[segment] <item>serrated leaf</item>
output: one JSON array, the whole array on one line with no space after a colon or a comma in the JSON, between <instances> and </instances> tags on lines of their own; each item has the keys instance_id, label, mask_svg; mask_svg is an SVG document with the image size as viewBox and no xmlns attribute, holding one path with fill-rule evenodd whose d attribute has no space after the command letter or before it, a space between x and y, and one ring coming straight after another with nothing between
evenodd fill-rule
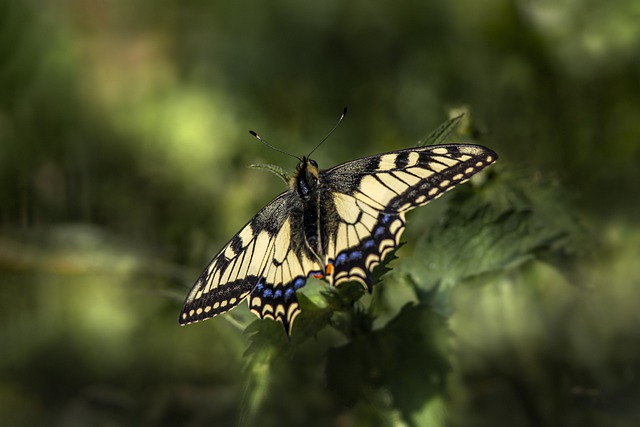
<instances>
[{"instance_id":1,"label":"serrated leaf","mask_svg":"<svg viewBox=\"0 0 640 427\"><path fill-rule=\"evenodd\" d=\"M270 386L275 365L282 357L290 355L301 347L304 342L315 336L328 325L332 314L331 308L318 305L301 292L297 296L302 311L297 320L290 339L284 333L281 323L271 320L263 320L257 319L246 328L244 333L249 335L249 344L244 354L245 361L244 372L244 390L241 408L241 425L255 425L254 421L265 401L269 396Z\"/></svg>"},{"instance_id":2,"label":"serrated leaf","mask_svg":"<svg viewBox=\"0 0 640 427\"><path fill-rule=\"evenodd\" d=\"M296 319L291 337L287 337L280 323L270 319L256 319L243 332L249 336L249 344L244 354L245 358L260 357L264 354L282 355L298 346L318 333L329 324L333 311L331 307L319 305L299 291L297 298L302 312Z\"/></svg>"},{"instance_id":3,"label":"serrated leaf","mask_svg":"<svg viewBox=\"0 0 640 427\"><path fill-rule=\"evenodd\" d=\"M329 287L321 293L332 312L331 325L348 337L362 333L371 329L372 321L371 314L357 305L357 301L367 293L361 284L357 282L347 282L341 284L337 287Z\"/></svg>"},{"instance_id":4,"label":"serrated leaf","mask_svg":"<svg viewBox=\"0 0 640 427\"><path fill-rule=\"evenodd\" d=\"M331 287L326 289L322 293L329 307L334 311L340 311L349 310L357 300L361 298L366 292L360 283L354 281L352 282L346 282L341 284L337 287Z\"/></svg>"},{"instance_id":5,"label":"serrated leaf","mask_svg":"<svg viewBox=\"0 0 640 427\"><path fill-rule=\"evenodd\" d=\"M440 144L445 142L450 134L455 130L458 125L464 114L459 115L446 121L440 125L433 131L427 137L424 141L420 141L415 145L416 147L425 146L435 145Z\"/></svg>"},{"instance_id":6,"label":"serrated leaf","mask_svg":"<svg viewBox=\"0 0 640 427\"><path fill-rule=\"evenodd\" d=\"M426 289L432 289L437 285L447 288L468 277L519 264L531 256L535 250L548 247L561 236L560 231L547 228L537 220L531 211L517 211L497 212L489 205L483 205L474 211L457 215L450 215L442 226L434 229L427 239L419 243L415 248L421 262L411 264L411 276ZM435 250L427 248L439 248Z\"/></svg>"},{"instance_id":7,"label":"serrated leaf","mask_svg":"<svg viewBox=\"0 0 640 427\"><path fill-rule=\"evenodd\" d=\"M443 292L464 280L517 267L529 259L543 257L564 251L576 232L566 214L556 206L561 196L544 198L538 195L544 192L539 188L533 188L532 183L513 180L504 180L500 183L488 183L482 188L467 187L458 191L442 221L419 239L413 257L405 260L399 269L413 281L422 295L421 300L433 302L434 291Z\"/></svg>"},{"instance_id":8,"label":"serrated leaf","mask_svg":"<svg viewBox=\"0 0 640 427\"><path fill-rule=\"evenodd\" d=\"M274 174L284 181L285 184L288 185L291 178L289 173L282 168L276 165L270 164L251 164L250 167L261 169L268 171Z\"/></svg>"},{"instance_id":9,"label":"serrated leaf","mask_svg":"<svg viewBox=\"0 0 640 427\"><path fill-rule=\"evenodd\" d=\"M255 425L254 420L267 395L272 372L272 361L273 349L268 349L263 347L259 355L256 353L249 363L245 364L244 373L244 390L241 403L240 416L240 426L246 426Z\"/></svg>"},{"instance_id":10,"label":"serrated leaf","mask_svg":"<svg viewBox=\"0 0 640 427\"><path fill-rule=\"evenodd\" d=\"M398 408L407 422L410 418L410 414L420 410L426 401L442 392L445 378L449 365L442 349L446 334L446 325L442 319L425 306L409 304L403 308L399 314L382 329L356 337L349 344L329 350L327 370L327 384L339 400L345 404L351 404L362 398L368 389L385 389L390 392L394 406ZM411 365L416 369L406 369Z\"/></svg>"},{"instance_id":11,"label":"serrated leaf","mask_svg":"<svg viewBox=\"0 0 640 427\"><path fill-rule=\"evenodd\" d=\"M325 305L319 305L302 293L298 293L297 298L302 311L296 320L296 323L291 339L292 344L300 344L310 338L315 336L323 329L329 325L333 310L329 307Z\"/></svg>"}]
</instances>

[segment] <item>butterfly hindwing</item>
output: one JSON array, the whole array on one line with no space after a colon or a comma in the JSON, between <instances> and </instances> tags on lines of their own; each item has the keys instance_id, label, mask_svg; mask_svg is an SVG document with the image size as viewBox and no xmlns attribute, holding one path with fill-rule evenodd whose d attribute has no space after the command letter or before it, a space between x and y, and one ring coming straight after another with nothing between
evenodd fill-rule
<instances>
[{"instance_id":1,"label":"butterfly hindwing","mask_svg":"<svg viewBox=\"0 0 640 427\"><path fill-rule=\"evenodd\" d=\"M327 254L328 264L333 264L333 275L328 277L333 286L345 281L354 280L364 284L370 292L373 286L371 275L373 270L398 244L405 225L404 213L388 213L380 211L363 201L351 196L335 193L334 200L341 219L334 235L329 238ZM343 216L347 210L358 212L355 221L353 213L350 218Z\"/></svg>"},{"instance_id":2,"label":"butterfly hindwing","mask_svg":"<svg viewBox=\"0 0 640 427\"><path fill-rule=\"evenodd\" d=\"M451 144L402 150L360 159L335 167L323 173L324 182L332 191L331 196L339 219L329 240L327 255L328 262L333 264L333 277L328 279L335 285L347 280L357 280L372 290L371 272L399 243L401 235L405 228L405 215L407 211L425 204L463 182L496 160L495 153L479 145Z\"/></svg>"},{"instance_id":3,"label":"butterfly hindwing","mask_svg":"<svg viewBox=\"0 0 640 427\"><path fill-rule=\"evenodd\" d=\"M297 223L296 218L290 217L285 220L274 241L273 252L268 255L268 261L261 277L252 291L250 296L249 305L252 312L262 319L269 318L282 322L287 334L290 334L294 319L301 312L295 293L299 289L304 286L309 275L319 274L321 270L318 262L308 257L299 247L301 237L300 233L292 229L292 225Z\"/></svg>"}]
</instances>

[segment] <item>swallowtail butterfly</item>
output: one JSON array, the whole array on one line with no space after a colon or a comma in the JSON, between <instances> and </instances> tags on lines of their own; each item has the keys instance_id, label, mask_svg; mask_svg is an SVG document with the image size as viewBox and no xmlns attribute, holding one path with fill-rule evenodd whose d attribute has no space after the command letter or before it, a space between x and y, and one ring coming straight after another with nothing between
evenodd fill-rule
<instances>
[{"instance_id":1,"label":"swallowtail butterfly","mask_svg":"<svg viewBox=\"0 0 640 427\"><path fill-rule=\"evenodd\" d=\"M185 301L179 319L182 325L204 320L228 311L247 299L251 311L261 319L270 318L282 322L287 334L291 333L294 320L301 311L295 293L305 285L309 277L322 278L334 286L347 281L357 281L372 291L372 270L398 245L406 224L405 215L410 210L426 204L498 160L496 153L480 145L466 144L445 144L399 150L358 159L322 171L315 160L305 157L300 160L286 190L256 214L217 254L198 278Z\"/></svg>"}]
</instances>

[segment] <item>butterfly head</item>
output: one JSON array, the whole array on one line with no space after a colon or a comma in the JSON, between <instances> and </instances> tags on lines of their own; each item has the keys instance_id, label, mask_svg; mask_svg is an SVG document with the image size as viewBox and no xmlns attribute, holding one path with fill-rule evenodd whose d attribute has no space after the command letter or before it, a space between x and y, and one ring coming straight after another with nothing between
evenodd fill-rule
<instances>
[{"instance_id":1,"label":"butterfly head","mask_svg":"<svg viewBox=\"0 0 640 427\"><path fill-rule=\"evenodd\" d=\"M317 190L319 178L319 168L316 161L307 157L303 157L301 161L298 164L290 182L290 186L291 190L296 192L304 200L309 200Z\"/></svg>"}]
</instances>

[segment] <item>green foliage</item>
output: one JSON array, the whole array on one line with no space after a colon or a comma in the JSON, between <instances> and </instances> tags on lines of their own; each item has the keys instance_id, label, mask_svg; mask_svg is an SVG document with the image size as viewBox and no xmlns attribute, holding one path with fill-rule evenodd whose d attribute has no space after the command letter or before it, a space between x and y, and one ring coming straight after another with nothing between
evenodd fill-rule
<instances>
[{"instance_id":1,"label":"green foliage","mask_svg":"<svg viewBox=\"0 0 640 427\"><path fill-rule=\"evenodd\" d=\"M365 399L366 403L373 406L379 405L389 411L398 409L406 422L412 424L412 415L420 410L425 403L440 396L444 390L445 378L449 366L443 346L446 336L446 328L442 319L426 306L408 304L383 328L355 338L347 344L329 350L327 364L327 383L336 398L344 405L349 406ZM381 402L369 399L372 396L378 396L385 391L389 393L391 401ZM417 372L404 369L408 365L417 367Z\"/></svg>"},{"instance_id":2,"label":"green foliage","mask_svg":"<svg viewBox=\"0 0 640 427\"><path fill-rule=\"evenodd\" d=\"M480 184L486 189L467 187L459 190L453 198L451 207L431 232L420 237L416 245L414 256L404 261L398 270L407 275L425 298L432 298L434 290L448 291L452 287L466 280L482 277L489 274L503 274L533 259L556 260L588 250L584 229L572 217L561 192L543 184L538 187L517 176L492 176L492 182Z\"/></svg>"},{"instance_id":3,"label":"green foliage","mask_svg":"<svg viewBox=\"0 0 640 427\"><path fill-rule=\"evenodd\" d=\"M439 126L431 133L427 137L424 141L420 141L414 146L427 146L441 144L446 142L448 138L451 134L458 126L463 116L464 115L460 115L446 121Z\"/></svg>"},{"instance_id":4,"label":"green foliage","mask_svg":"<svg viewBox=\"0 0 640 427\"><path fill-rule=\"evenodd\" d=\"M251 164L250 167L265 170L270 172L274 174L280 178L287 186L291 178L289 173L280 167L276 165L270 164Z\"/></svg>"},{"instance_id":5,"label":"green foliage","mask_svg":"<svg viewBox=\"0 0 640 427\"><path fill-rule=\"evenodd\" d=\"M304 352L307 340L328 327L336 328L348 342L339 346L335 340L326 341L322 351L328 357L319 361L326 366L326 380L337 409L357 405L377 408L371 415L379 421L392 419L395 410L407 425L415 425L427 402L439 399L444 391L447 376L451 366L446 343L449 333L446 319L452 315L448 296L456 286L486 283L506 277L534 260L566 259L566 254L575 254L570 248L577 245L582 231L570 218L551 214L559 209L555 202L563 198L557 190L526 185L524 179L503 178L503 172L491 173L489 177L480 179L478 184L457 191L441 220L419 238L412 255L403 257L392 271L385 265L382 270L388 272L377 286L375 295L382 299L395 291L387 287L398 286L402 280L414 287L418 303L408 302L380 328L373 328L381 304L369 298L368 302L360 301L366 293L360 284L350 283L319 292L323 299L315 303L301 294L302 313L289 341L279 325L271 321L256 321L247 330L251 335L246 362L246 371L251 373L248 383L263 385L247 387L252 390L250 413L256 414L262 401L269 399L265 384L274 372L264 361ZM304 386L293 381L291 388ZM415 366L411 371L405 366Z\"/></svg>"},{"instance_id":6,"label":"green foliage","mask_svg":"<svg viewBox=\"0 0 640 427\"><path fill-rule=\"evenodd\" d=\"M418 236L411 255L406 255L391 269L386 264L376 271L376 277L382 278L372 299L355 283L321 291L314 301L302 296L303 312L291 340L286 339L279 326L271 322L254 323L249 330L253 331L246 367L249 372L264 359L304 353L308 338L322 333L325 328L336 329L348 342L339 346L335 338L322 341L322 352L328 355L316 361L325 366L326 381L333 398L333 409L338 412L353 406L353 416L364 417L389 426L398 415L407 425L420 425L421 420L428 419L444 423L438 404L429 406L424 402L438 402L444 392L452 361L449 347L445 343L450 333L447 321L454 313L451 306L451 294L459 285L474 286L498 282L543 263L549 271L562 268L571 279L572 263L591 255L593 244L586 229L574 215L570 199L553 181L532 181L499 166L455 192L441 218ZM407 300L398 312L384 313L389 306L384 300L394 297L392 287L404 284L413 289L417 298ZM458 117L443 124L427 138L427 142L443 142L459 122ZM251 414L255 415L270 397L264 387L253 387ZM264 379L279 372L271 364L256 377ZM380 314L389 318L384 324L375 323ZM295 389L302 386L294 380L286 386ZM407 371L406 365L415 366L416 370Z\"/></svg>"}]
</instances>

